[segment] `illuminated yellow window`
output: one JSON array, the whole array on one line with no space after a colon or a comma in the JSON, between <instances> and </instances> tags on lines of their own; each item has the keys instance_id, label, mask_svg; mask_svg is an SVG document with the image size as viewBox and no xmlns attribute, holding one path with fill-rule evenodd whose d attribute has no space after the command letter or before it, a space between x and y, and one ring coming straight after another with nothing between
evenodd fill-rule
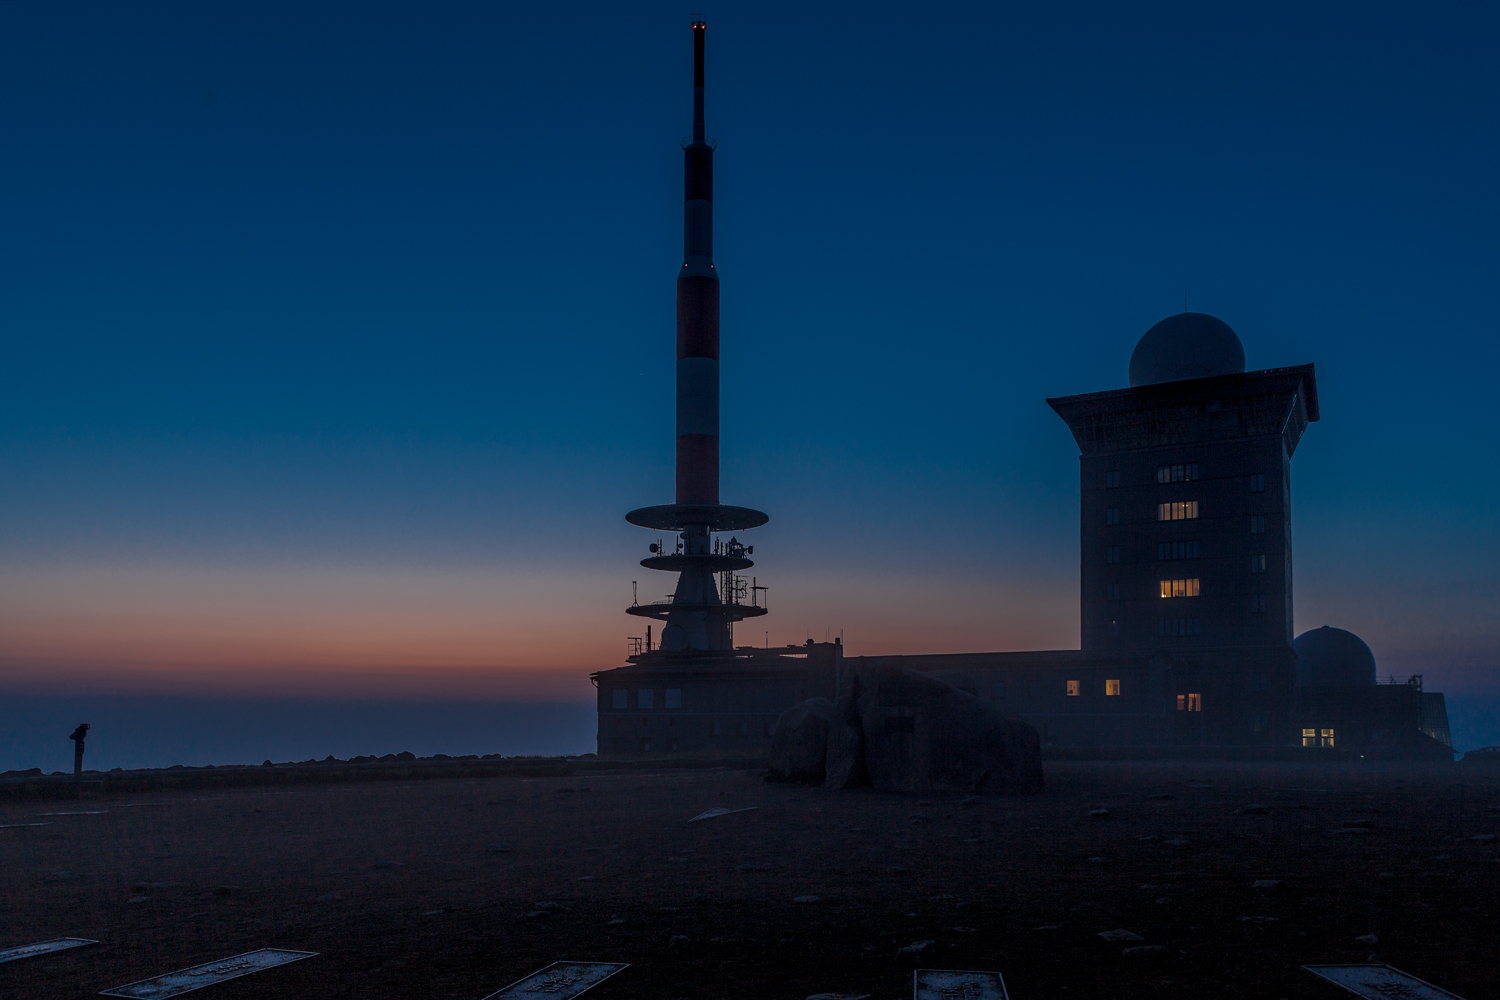
<instances>
[{"instance_id":1,"label":"illuminated yellow window","mask_svg":"<svg viewBox=\"0 0 1500 1000\"><path fill-rule=\"evenodd\" d=\"M1201 581L1197 578L1165 580L1159 580L1160 592L1160 597L1164 598L1183 597L1195 597L1199 595Z\"/></svg>"},{"instance_id":2,"label":"illuminated yellow window","mask_svg":"<svg viewBox=\"0 0 1500 1000\"><path fill-rule=\"evenodd\" d=\"M1317 729L1304 728L1302 731L1302 744L1304 747L1311 746L1317 746Z\"/></svg>"},{"instance_id":3,"label":"illuminated yellow window","mask_svg":"<svg viewBox=\"0 0 1500 1000\"><path fill-rule=\"evenodd\" d=\"M1192 712L1201 712L1202 708L1202 698L1201 693L1189 693L1187 696L1187 711Z\"/></svg>"},{"instance_id":4,"label":"illuminated yellow window","mask_svg":"<svg viewBox=\"0 0 1500 1000\"><path fill-rule=\"evenodd\" d=\"M1325 728L1320 730L1320 745L1328 747L1333 747L1335 743L1334 729L1330 728Z\"/></svg>"},{"instance_id":5,"label":"illuminated yellow window","mask_svg":"<svg viewBox=\"0 0 1500 1000\"><path fill-rule=\"evenodd\" d=\"M1199 518L1198 501L1158 503L1158 521L1166 521L1188 519L1194 519Z\"/></svg>"},{"instance_id":6,"label":"illuminated yellow window","mask_svg":"<svg viewBox=\"0 0 1500 1000\"><path fill-rule=\"evenodd\" d=\"M1105 692L1106 696L1116 696L1120 695L1120 681L1117 679L1107 679L1105 682Z\"/></svg>"},{"instance_id":7,"label":"illuminated yellow window","mask_svg":"<svg viewBox=\"0 0 1500 1000\"><path fill-rule=\"evenodd\" d=\"M1177 695L1177 711L1183 711L1186 709L1186 696L1181 694Z\"/></svg>"},{"instance_id":8,"label":"illuminated yellow window","mask_svg":"<svg viewBox=\"0 0 1500 1000\"><path fill-rule=\"evenodd\" d=\"M1076 680L1068 680L1066 683L1067 696L1072 697L1080 696L1080 681Z\"/></svg>"}]
</instances>

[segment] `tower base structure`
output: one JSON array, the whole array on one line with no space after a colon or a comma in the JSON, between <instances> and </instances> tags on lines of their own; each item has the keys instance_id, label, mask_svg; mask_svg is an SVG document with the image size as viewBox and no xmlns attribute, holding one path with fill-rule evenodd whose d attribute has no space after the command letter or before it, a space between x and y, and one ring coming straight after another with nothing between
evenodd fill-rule
<instances>
[{"instance_id":1,"label":"tower base structure","mask_svg":"<svg viewBox=\"0 0 1500 1000\"><path fill-rule=\"evenodd\" d=\"M601 756L676 755L689 754L718 757L763 757L769 752L770 738L780 714L793 704L814 697L835 698L842 661L842 642L768 648L742 647L717 653L652 651L628 657L628 665L590 675L598 691L598 752Z\"/></svg>"}]
</instances>

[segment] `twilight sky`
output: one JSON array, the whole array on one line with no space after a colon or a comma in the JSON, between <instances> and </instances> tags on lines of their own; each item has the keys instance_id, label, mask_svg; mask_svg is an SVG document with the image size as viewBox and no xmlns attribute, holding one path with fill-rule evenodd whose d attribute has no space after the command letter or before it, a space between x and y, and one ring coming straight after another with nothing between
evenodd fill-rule
<instances>
[{"instance_id":1,"label":"twilight sky","mask_svg":"<svg viewBox=\"0 0 1500 1000\"><path fill-rule=\"evenodd\" d=\"M681 245L681 137L690 130L691 9L648 4L36 2L0 3L0 207L0 691L294 697L588 699L587 672L622 662L632 579L653 599L672 579L636 566L652 536L623 522L627 509L671 500L674 281ZM717 140L716 260L723 279L723 497L772 514L751 537L773 614L740 630L740 641L784 643L845 633L851 653L1077 647L1077 448L1043 397L1122 387L1135 339L1186 301L1237 329L1252 369L1315 361L1323 411L1293 460L1297 630L1332 623L1363 635L1385 673L1425 672L1430 688L1493 705L1500 696L1500 473L1493 434L1500 264L1500 10L1492 4L823 5L736 3L709 10L708 127Z\"/></svg>"}]
</instances>

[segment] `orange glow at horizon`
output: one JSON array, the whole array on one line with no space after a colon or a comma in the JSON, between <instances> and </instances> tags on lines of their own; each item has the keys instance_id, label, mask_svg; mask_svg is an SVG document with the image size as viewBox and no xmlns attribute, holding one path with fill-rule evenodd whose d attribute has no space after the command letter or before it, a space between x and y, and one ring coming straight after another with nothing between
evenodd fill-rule
<instances>
[{"instance_id":1,"label":"orange glow at horizon","mask_svg":"<svg viewBox=\"0 0 1500 1000\"><path fill-rule=\"evenodd\" d=\"M263 696L592 698L588 673L624 664L625 636L643 632L642 623L624 616L619 574L297 567L239 569L173 565L7 567L0 574L0 688L102 685L113 690L243 693ZM783 645L830 639L846 631L848 655L1076 647L1076 598L1065 589L953 578L832 578L793 572L794 583L777 589L769 619L739 627L738 643Z\"/></svg>"}]
</instances>

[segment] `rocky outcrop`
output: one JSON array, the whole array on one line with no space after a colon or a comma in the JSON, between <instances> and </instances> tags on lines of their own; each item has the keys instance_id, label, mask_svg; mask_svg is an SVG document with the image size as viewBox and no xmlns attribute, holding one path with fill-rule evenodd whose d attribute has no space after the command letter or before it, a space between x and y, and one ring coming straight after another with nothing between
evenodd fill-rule
<instances>
[{"instance_id":1,"label":"rocky outcrop","mask_svg":"<svg viewBox=\"0 0 1500 1000\"><path fill-rule=\"evenodd\" d=\"M824 784L828 740L833 704L825 698L815 698L796 703L779 716L771 740L768 780L818 784Z\"/></svg>"},{"instance_id":2,"label":"rocky outcrop","mask_svg":"<svg viewBox=\"0 0 1500 1000\"><path fill-rule=\"evenodd\" d=\"M876 790L913 793L958 792L966 793L1037 792L1043 788L1039 735L1033 727L1002 715L993 705L936 677L895 667L867 665L857 660L845 662L830 725L825 783L830 788L873 786Z\"/></svg>"}]
</instances>

